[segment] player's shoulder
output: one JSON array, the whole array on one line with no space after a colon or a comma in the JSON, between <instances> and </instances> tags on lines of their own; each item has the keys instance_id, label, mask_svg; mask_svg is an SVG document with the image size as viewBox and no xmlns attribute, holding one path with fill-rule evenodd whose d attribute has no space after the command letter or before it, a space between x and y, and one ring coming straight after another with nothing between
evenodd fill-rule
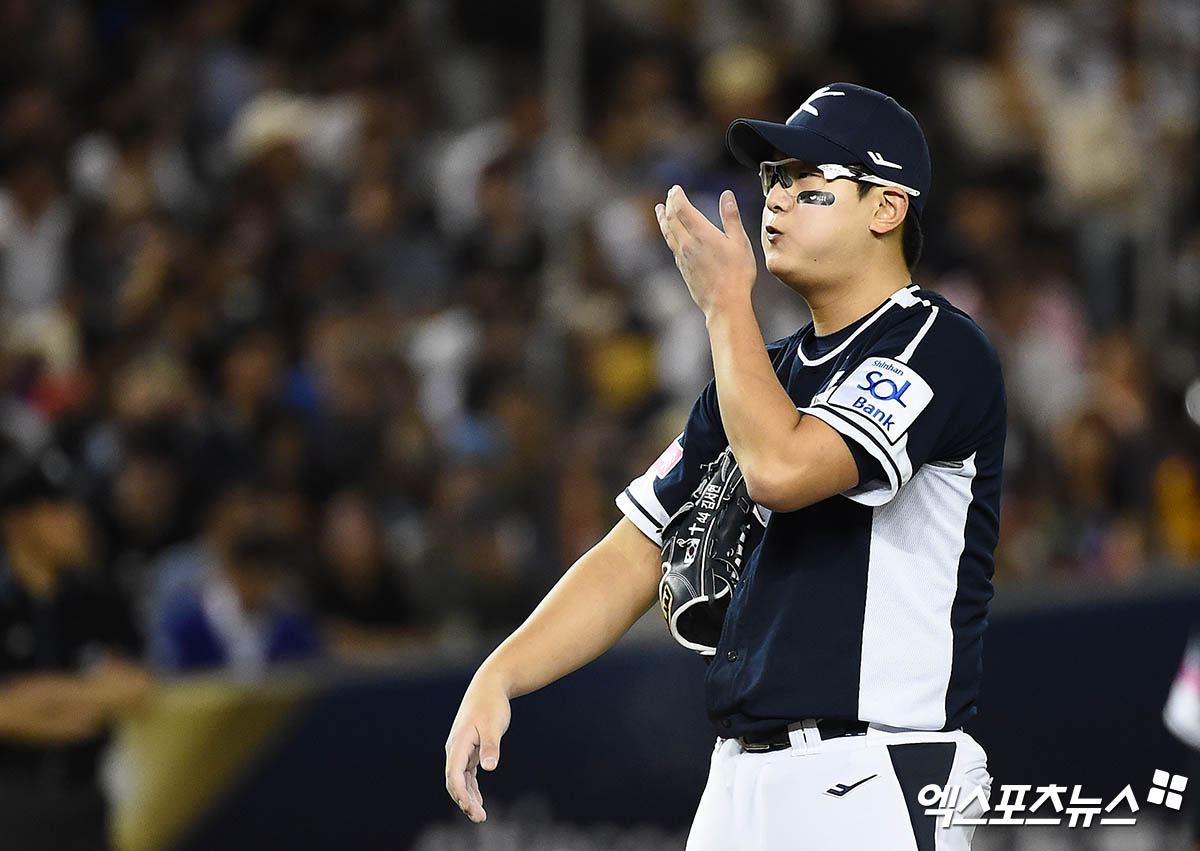
<instances>
[{"instance_id":1,"label":"player's shoulder","mask_svg":"<svg viewBox=\"0 0 1200 851\"><path fill-rule=\"evenodd\" d=\"M929 289L910 288L901 303L901 310L893 317L896 324L913 333L916 344L914 351L924 348L926 357L936 352L938 357L953 357L985 362L989 366L999 367L999 356L994 346L983 330L971 316L940 293Z\"/></svg>"}]
</instances>

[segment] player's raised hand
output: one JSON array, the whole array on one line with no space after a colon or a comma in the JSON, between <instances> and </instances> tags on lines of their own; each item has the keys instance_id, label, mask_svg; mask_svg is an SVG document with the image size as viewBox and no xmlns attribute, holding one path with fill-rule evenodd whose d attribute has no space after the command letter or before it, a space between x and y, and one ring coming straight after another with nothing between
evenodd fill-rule
<instances>
[{"instance_id":1,"label":"player's raised hand","mask_svg":"<svg viewBox=\"0 0 1200 851\"><path fill-rule=\"evenodd\" d=\"M665 203L656 205L655 212L664 239L674 255L676 263L695 302L707 316L730 300L748 299L757 275L756 261L750 241L743 227L733 193L727 190L722 193L719 204L723 230L710 223L705 216L690 203L680 186L670 188Z\"/></svg>"},{"instance_id":2,"label":"player's raised hand","mask_svg":"<svg viewBox=\"0 0 1200 851\"><path fill-rule=\"evenodd\" d=\"M445 745L446 755L445 775L446 789L459 808L474 822L481 823L487 819L477 777L477 770L480 765L487 771L493 771L498 765L500 740L508 728L511 717L510 701L503 688L492 680L477 675L465 694Z\"/></svg>"}]
</instances>

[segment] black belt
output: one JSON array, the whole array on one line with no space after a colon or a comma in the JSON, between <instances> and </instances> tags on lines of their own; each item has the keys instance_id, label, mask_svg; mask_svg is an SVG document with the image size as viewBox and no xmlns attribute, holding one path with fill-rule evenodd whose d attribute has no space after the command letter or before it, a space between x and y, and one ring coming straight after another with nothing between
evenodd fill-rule
<instances>
[{"instance_id":1,"label":"black belt","mask_svg":"<svg viewBox=\"0 0 1200 851\"><path fill-rule=\"evenodd\" d=\"M783 726L740 737L738 741L746 751L765 752L784 749L791 746L788 727ZM869 724L866 722L855 720L831 719L819 719L815 725L822 740L866 734Z\"/></svg>"}]
</instances>

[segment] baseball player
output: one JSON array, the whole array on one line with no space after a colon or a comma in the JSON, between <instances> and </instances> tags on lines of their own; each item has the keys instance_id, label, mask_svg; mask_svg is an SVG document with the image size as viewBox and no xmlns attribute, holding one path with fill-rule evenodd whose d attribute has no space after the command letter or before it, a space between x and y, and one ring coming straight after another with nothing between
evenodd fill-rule
<instances>
[{"instance_id":1,"label":"baseball player","mask_svg":"<svg viewBox=\"0 0 1200 851\"><path fill-rule=\"evenodd\" d=\"M654 601L666 566L663 533L691 498L698 502L715 458L730 450L766 528L739 570L705 670L707 711L717 736L710 772L688 840L688 851L715 849L969 849L973 826L942 827L917 794L927 785L956 786L963 817L978 817L991 790L984 751L961 727L975 713L998 523L1006 402L1000 366L993 347L973 321L941 296L910 283L921 245L920 219L931 187L926 139L914 117L889 96L856 85L836 83L818 89L782 124L740 118L729 127L725 141L738 161L758 171L765 196L760 237L768 271L807 301L813 321L790 337L765 345L750 303L757 266L731 191L720 196L721 228L710 223L675 185L654 212L690 293L706 319L716 376L699 397L680 437L616 499L625 519L569 570L526 622L482 664L467 691L446 743L446 789L472 821L486 818L475 769L494 770L510 715L510 701L576 669L609 648ZM679 605L664 594L664 612Z\"/></svg>"}]
</instances>

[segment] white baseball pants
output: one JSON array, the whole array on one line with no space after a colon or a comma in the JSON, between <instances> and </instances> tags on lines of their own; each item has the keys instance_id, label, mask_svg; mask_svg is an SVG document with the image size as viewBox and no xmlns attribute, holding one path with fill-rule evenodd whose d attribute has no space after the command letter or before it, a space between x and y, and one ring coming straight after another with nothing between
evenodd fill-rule
<instances>
[{"instance_id":1,"label":"white baseball pants","mask_svg":"<svg viewBox=\"0 0 1200 851\"><path fill-rule=\"evenodd\" d=\"M871 726L866 734L822 740L812 721L790 727L791 748L764 753L746 751L736 739L718 739L712 756L709 776L687 842L686 851L779 851L786 848L807 851L969 851L974 826L942 826L942 819L924 814L926 808L916 800L920 789L929 784L958 784L960 802L983 786L985 799L990 795L992 779L986 769L986 754L971 736L960 731L950 733L907 731ZM965 818L980 818L983 808L972 802L960 814Z\"/></svg>"}]
</instances>

